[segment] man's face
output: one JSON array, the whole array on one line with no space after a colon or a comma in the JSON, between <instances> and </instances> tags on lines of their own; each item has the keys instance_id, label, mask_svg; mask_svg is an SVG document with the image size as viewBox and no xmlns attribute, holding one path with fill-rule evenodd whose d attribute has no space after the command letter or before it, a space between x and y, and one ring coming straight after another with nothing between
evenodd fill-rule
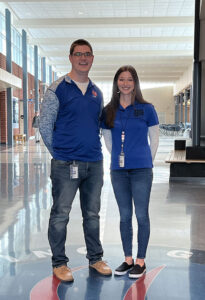
<instances>
[{"instance_id":1,"label":"man's face","mask_svg":"<svg viewBox=\"0 0 205 300\"><path fill-rule=\"evenodd\" d=\"M90 49L87 45L81 45L75 47L72 55L69 55L69 59L72 65L72 70L76 72L76 73L80 75L83 74L88 74L89 71L92 65L94 57Z\"/></svg>"}]
</instances>

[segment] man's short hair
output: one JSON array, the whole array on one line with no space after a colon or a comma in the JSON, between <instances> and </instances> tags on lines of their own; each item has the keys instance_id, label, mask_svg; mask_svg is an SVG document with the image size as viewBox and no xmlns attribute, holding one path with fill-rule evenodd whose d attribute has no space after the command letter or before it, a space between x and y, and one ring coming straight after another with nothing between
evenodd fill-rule
<instances>
[{"instance_id":1,"label":"man's short hair","mask_svg":"<svg viewBox=\"0 0 205 300\"><path fill-rule=\"evenodd\" d=\"M75 41L71 44L70 49L70 55L72 55L74 51L74 48L77 46L87 45L90 49L93 54L93 50L91 45L87 40L81 39L79 39Z\"/></svg>"}]
</instances>

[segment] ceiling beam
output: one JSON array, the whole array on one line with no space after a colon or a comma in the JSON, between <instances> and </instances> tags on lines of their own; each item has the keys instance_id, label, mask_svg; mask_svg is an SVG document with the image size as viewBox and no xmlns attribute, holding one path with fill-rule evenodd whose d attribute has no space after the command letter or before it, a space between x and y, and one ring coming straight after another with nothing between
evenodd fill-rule
<instances>
[{"instance_id":1,"label":"ceiling beam","mask_svg":"<svg viewBox=\"0 0 205 300\"><path fill-rule=\"evenodd\" d=\"M193 43L193 36L164 36L156 37L150 36L152 37L111 37L107 38L101 37L94 38L86 37L85 39L89 41L89 42L93 44L114 43L119 43L123 44L124 43L128 44L133 43L185 43L183 42ZM29 37L29 41L28 39L29 44L36 45L61 45L70 44L76 39L76 35L75 37L66 37L60 38L56 37L50 38L33 38Z\"/></svg>"},{"instance_id":2,"label":"ceiling beam","mask_svg":"<svg viewBox=\"0 0 205 300\"><path fill-rule=\"evenodd\" d=\"M154 71L157 70L151 67L149 68L143 68L145 69L140 68L134 64L131 65L136 69L136 71L139 73L144 74L148 72L149 73L159 74L164 74L166 75L167 73L172 75L174 74L178 75L182 75L185 72L187 68L185 67L180 70L175 70L174 65L172 69L163 70L159 69L158 71ZM103 71L96 70L94 66L92 69L93 70L89 72L92 74L97 75L97 74L106 73L107 75L111 73L113 74L114 73L118 70L121 65L118 65L118 67L114 68L111 70L104 69ZM60 66L55 66L55 69L59 72L64 72L64 73L68 72L69 69L71 69L70 66L66 66L64 67Z\"/></svg>"},{"instance_id":3,"label":"ceiling beam","mask_svg":"<svg viewBox=\"0 0 205 300\"><path fill-rule=\"evenodd\" d=\"M185 71L187 67L186 65L179 67L178 65L172 64L159 66L158 64L141 65L141 66L135 63L134 65L132 66L136 68L138 72L143 72L149 71L154 72L154 73L158 71L163 72L176 73L180 72L180 73ZM115 71L119 68L120 64L115 64L117 65L93 65L91 71L89 72L104 72L102 71L111 72ZM55 65L58 69L59 70L66 71L70 65Z\"/></svg>"},{"instance_id":4,"label":"ceiling beam","mask_svg":"<svg viewBox=\"0 0 205 300\"><path fill-rule=\"evenodd\" d=\"M24 0L26 1L18 0L8 0L3 2L6 3L14 2L14 3L19 2L32 3L30 2L35 3L43 3L48 2L48 0L47 1L39 0ZM58 2L69 2L67 3L71 2L69 3L78 2L82 2L82 0L61 0ZM119 1L124 2L124 0L123 0L113 0L111 1L121 2ZM89 0L89 2L96 2L99 0ZM56 2L56 0L49 0L50 3L51 2ZM110 0L103 0L103 2L110 2Z\"/></svg>"},{"instance_id":5,"label":"ceiling beam","mask_svg":"<svg viewBox=\"0 0 205 300\"><path fill-rule=\"evenodd\" d=\"M173 70L170 72L169 70L165 71L163 71L157 70L159 71L153 70L145 70L147 71L137 69L137 72L139 76L145 77L150 76L148 77L155 76L164 76L169 78L170 77L179 77L183 75L183 72L177 72ZM91 77L96 76L112 76L113 79L115 72L116 74L116 70L110 71L105 70L102 72L95 71L94 69L89 73Z\"/></svg>"},{"instance_id":6,"label":"ceiling beam","mask_svg":"<svg viewBox=\"0 0 205 300\"><path fill-rule=\"evenodd\" d=\"M153 76L160 76L158 75L165 76L179 76L183 75L183 74L186 69L187 68L180 69L176 69L173 65L173 68L166 68L162 69L160 68L156 69L156 67L154 68L150 67L152 66L148 66L145 68L140 68L134 64L132 66L137 70L138 74L140 74L143 76L148 76L146 75ZM99 70L94 67L93 66L89 74L92 76L112 76L112 78L118 69L119 69L119 64L116 68L114 67L111 69L104 68L104 70ZM68 66L64 66L63 68L62 66L58 68L59 73L60 72L67 72L68 70Z\"/></svg>"},{"instance_id":7,"label":"ceiling beam","mask_svg":"<svg viewBox=\"0 0 205 300\"><path fill-rule=\"evenodd\" d=\"M165 26L176 25L174 26L189 24L193 25L194 21L194 17L184 16L182 17L119 17L115 18L111 17L105 18L64 18L32 19L28 19L14 20L14 26L18 28L44 28L51 27L53 28L70 27L70 28L75 27L76 28L84 26L89 27L89 26L102 27L104 28L116 26L121 28L127 25L127 26L131 25L132 27L136 25L161 25Z\"/></svg>"},{"instance_id":8,"label":"ceiling beam","mask_svg":"<svg viewBox=\"0 0 205 300\"><path fill-rule=\"evenodd\" d=\"M181 64L180 65L179 61L174 61L174 63L170 64L170 61L165 62L160 64L159 63L153 64L141 64L137 61L133 62L133 60L130 62L121 60L118 63L111 65L102 64L102 62L98 64L94 62L93 66L91 70L91 74L99 74L106 72L106 75L110 75L109 74L114 72L114 73L118 70L120 66L125 65L131 64L137 71L137 72L142 74L145 73L151 73L156 74L160 73L165 75L168 73L171 75L175 74L176 75L182 75L188 68L188 66L191 66L192 61ZM61 65L59 64L52 64L54 65L57 72L61 72L65 73L69 70L71 69L71 65L68 62Z\"/></svg>"},{"instance_id":9,"label":"ceiling beam","mask_svg":"<svg viewBox=\"0 0 205 300\"><path fill-rule=\"evenodd\" d=\"M178 76L172 77L173 76L169 77L166 77L166 78L163 76L154 76L148 77L144 76L140 76L140 82L144 81L151 82L174 82L178 80L179 78ZM102 76L98 75L100 76L93 76L92 79L94 81L111 81L112 83L113 79L113 76Z\"/></svg>"},{"instance_id":10,"label":"ceiling beam","mask_svg":"<svg viewBox=\"0 0 205 300\"><path fill-rule=\"evenodd\" d=\"M99 66L101 67L102 66L102 62L101 65L95 62L94 63L92 67L92 70L98 71L111 70L109 69L114 70L116 71L120 66L125 65L132 65L138 70L145 70L145 71L149 69L158 70L166 70L166 69L172 72L172 70L180 71L184 72L188 67L189 66L191 66L191 62L184 63L179 64L179 62L174 62L171 66L169 62L165 62L162 64L145 64L141 64L137 61L133 62L134 61L121 61L123 60L116 62L116 65L112 65L110 68L105 66L105 68L98 68ZM55 64L54 60L52 63L52 61L48 63L52 65L59 71L61 70L66 72L69 69L71 69L71 65L67 62L63 64Z\"/></svg>"},{"instance_id":11,"label":"ceiling beam","mask_svg":"<svg viewBox=\"0 0 205 300\"><path fill-rule=\"evenodd\" d=\"M137 66L135 67L139 69L137 70L146 70L153 69L154 73L155 72L157 67L161 72L162 70L166 71L169 69L170 72L172 72L172 68L173 69L178 72L179 72L185 69L186 67L185 65L183 66L174 65L168 62L166 63L168 64L159 65L157 62L156 64L152 63L147 65L145 64L140 64L135 62L134 66ZM94 64L92 68L93 70L93 67L95 71L99 71L100 72L104 70L112 70L118 68L119 68L119 64L105 65L96 65Z\"/></svg>"},{"instance_id":12,"label":"ceiling beam","mask_svg":"<svg viewBox=\"0 0 205 300\"><path fill-rule=\"evenodd\" d=\"M94 55L98 57L101 56L105 59L110 56L117 57L121 57L126 58L131 56L134 57L139 57L150 56L154 57L159 56L187 56L193 56L193 51L191 50L136 50L138 51L129 50L125 51L121 50L118 51L114 50L106 50L104 51L96 51L95 50ZM47 51L43 54L48 57L67 57L69 53L68 52L67 50L63 51L59 50L61 51Z\"/></svg>"},{"instance_id":13,"label":"ceiling beam","mask_svg":"<svg viewBox=\"0 0 205 300\"><path fill-rule=\"evenodd\" d=\"M148 74L142 74L141 73L140 78L153 78L151 79L155 78L157 79L161 78L165 78L164 75L150 74L152 75ZM101 74L97 75L93 75L92 77L98 78L96 77L112 78L113 80L113 77L111 73L110 75L108 74L99 75ZM170 75L170 74L165 77L167 78L178 78L179 76L174 75Z\"/></svg>"},{"instance_id":14,"label":"ceiling beam","mask_svg":"<svg viewBox=\"0 0 205 300\"><path fill-rule=\"evenodd\" d=\"M163 57L155 57L154 61L152 57L141 57L140 60L135 61L135 64L140 65L155 65L160 66L177 64L179 66L187 65L188 64L192 64L193 60L193 56L192 55L188 57L177 56ZM106 66L110 66L114 65L119 66L120 61L121 63L121 58L119 57L107 57L106 59L102 57L98 57L97 54L94 59L94 65ZM57 65L60 65L69 64L69 62L68 57L61 57L53 60L51 56L50 60ZM123 59L127 61L127 63L132 64L134 58L126 57Z\"/></svg>"}]
</instances>

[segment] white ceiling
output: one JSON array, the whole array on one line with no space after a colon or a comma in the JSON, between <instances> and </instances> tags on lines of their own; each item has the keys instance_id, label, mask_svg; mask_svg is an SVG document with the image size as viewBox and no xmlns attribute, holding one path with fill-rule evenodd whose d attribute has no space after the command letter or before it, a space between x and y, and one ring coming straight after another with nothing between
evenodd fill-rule
<instances>
[{"instance_id":1,"label":"white ceiling","mask_svg":"<svg viewBox=\"0 0 205 300\"><path fill-rule=\"evenodd\" d=\"M93 80L97 80L108 81L113 79L113 75L120 66L126 64L131 64L135 66L141 81L150 82L167 82L172 83L178 80L185 70L191 65L193 58L194 10L194 0L88 0L40 1L41 0L33 1L28 0L23 2L18 0L4 2L15 16L12 24L19 29L25 29L29 38L29 43L39 46L39 53L43 56L48 57L49 63L53 65L56 71L63 74L69 71L70 67L68 59L69 47L73 40L80 38L84 38L91 42L94 50L95 60L90 75Z\"/></svg>"}]
</instances>

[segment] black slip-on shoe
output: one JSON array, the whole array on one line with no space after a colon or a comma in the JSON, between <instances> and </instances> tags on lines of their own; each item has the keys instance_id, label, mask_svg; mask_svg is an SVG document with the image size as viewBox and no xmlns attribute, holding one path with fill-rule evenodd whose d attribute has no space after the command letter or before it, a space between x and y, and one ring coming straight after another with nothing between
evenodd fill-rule
<instances>
[{"instance_id":1,"label":"black slip-on shoe","mask_svg":"<svg viewBox=\"0 0 205 300\"><path fill-rule=\"evenodd\" d=\"M132 278L139 278L143 276L143 275L146 271L146 267L145 263L141 268L141 266L137 264L135 265L134 266L129 273L129 277Z\"/></svg>"},{"instance_id":2,"label":"black slip-on shoe","mask_svg":"<svg viewBox=\"0 0 205 300\"><path fill-rule=\"evenodd\" d=\"M116 269L115 270L114 275L119 275L117 276L124 275L129 271L129 270L133 268L134 264L134 261L130 266L128 263L124 262Z\"/></svg>"}]
</instances>

